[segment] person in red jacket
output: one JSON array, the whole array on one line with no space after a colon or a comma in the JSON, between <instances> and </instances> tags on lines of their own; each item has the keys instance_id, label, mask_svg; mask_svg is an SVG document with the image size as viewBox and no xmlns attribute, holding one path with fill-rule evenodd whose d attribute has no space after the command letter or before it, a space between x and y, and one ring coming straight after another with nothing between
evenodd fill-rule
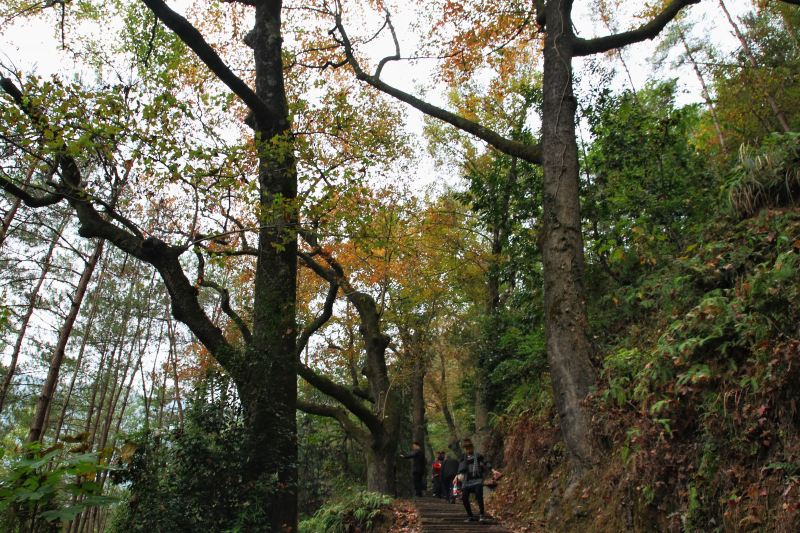
<instances>
[{"instance_id":1,"label":"person in red jacket","mask_svg":"<svg viewBox=\"0 0 800 533\"><path fill-rule=\"evenodd\" d=\"M440 498L443 496L442 464L445 458L445 453L440 451L432 464L432 474L433 496Z\"/></svg>"}]
</instances>

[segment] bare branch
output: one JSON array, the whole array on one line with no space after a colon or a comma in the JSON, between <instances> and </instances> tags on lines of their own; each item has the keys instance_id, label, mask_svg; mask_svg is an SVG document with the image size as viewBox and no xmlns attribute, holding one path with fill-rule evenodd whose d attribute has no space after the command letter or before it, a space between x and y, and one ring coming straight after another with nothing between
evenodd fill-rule
<instances>
[{"instance_id":1,"label":"bare branch","mask_svg":"<svg viewBox=\"0 0 800 533\"><path fill-rule=\"evenodd\" d=\"M699 3L701 0L672 0L663 11L644 25L634 30L592 39L573 38L574 56L583 56L601 53L605 52L656 37L670 21L674 19L685 6Z\"/></svg>"},{"instance_id":2,"label":"bare branch","mask_svg":"<svg viewBox=\"0 0 800 533\"><path fill-rule=\"evenodd\" d=\"M365 443L369 441L367 433L353 421L343 409L333 406L309 402L298 398L297 403L297 409L309 414L327 417L336 419L343 427L346 433L361 443Z\"/></svg>"},{"instance_id":3,"label":"bare branch","mask_svg":"<svg viewBox=\"0 0 800 533\"><path fill-rule=\"evenodd\" d=\"M368 74L361 66L355 57L352 44L347 34L342 21L340 8L335 14L336 28L346 57L357 78L377 89L407 104L432 117L436 118L477 137L499 150L509 155L518 157L532 164L542 164L542 153L540 144L528 144L506 138L494 131L478 123L429 103L384 82L379 77L380 71L388 61L399 59L399 47L396 55L389 56L381 60L379 68L374 75ZM393 31L393 36L397 45L396 36Z\"/></svg>"},{"instance_id":4,"label":"bare branch","mask_svg":"<svg viewBox=\"0 0 800 533\"><path fill-rule=\"evenodd\" d=\"M380 60L374 74L374 78L379 79L383 68L388 61L395 61L400 60L401 56L400 45L395 29L391 21L390 11L386 10L386 24L390 31L395 47L395 55L387 56Z\"/></svg>"},{"instance_id":5,"label":"bare branch","mask_svg":"<svg viewBox=\"0 0 800 533\"><path fill-rule=\"evenodd\" d=\"M330 281L330 285L322 313L312 322L306 327L300 336L297 345L297 356L299 357L302 352L305 348L311 336L317 331L330 319L333 314L333 308L338 292L339 288L338 284Z\"/></svg>"},{"instance_id":6,"label":"bare branch","mask_svg":"<svg viewBox=\"0 0 800 533\"><path fill-rule=\"evenodd\" d=\"M195 249L195 253L198 259L198 285L204 287L210 288L217 292L220 296L220 308L236 325L240 331L246 343L249 344L252 342L252 335L248 327L239 314L234 311L230 304L230 294L228 290L220 285L205 278L205 260L200 249Z\"/></svg>"}]
</instances>

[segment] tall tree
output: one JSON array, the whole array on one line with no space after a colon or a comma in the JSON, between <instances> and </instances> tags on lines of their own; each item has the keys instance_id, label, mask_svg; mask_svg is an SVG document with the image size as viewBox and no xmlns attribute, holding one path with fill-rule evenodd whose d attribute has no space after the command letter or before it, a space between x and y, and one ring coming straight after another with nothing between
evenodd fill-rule
<instances>
[{"instance_id":1,"label":"tall tree","mask_svg":"<svg viewBox=\"0 0 800 533\"><path fill-rule=\"evenodd\" d=\"M521 142L505 137L483 124L431 104L384 81L380 74L387 63L401 59L400 46L388 15L386 26L394 39L396 51L379 62L374 72L368 73L357 58L354 42L349 36L344 24L342 3L338 1L332 13L336 26L335 36L348 63L358 79L427 114L475 136L507 154L543 167L544 176L543 205L543 229L540 241L544 266L544 300L548 357L555 401L560 418L562 434L575 470L579 474L594 463L594 448L591 440L590 417L582 403L594 384L595 373L590 360L591 344L589 340L583 274L584 259L579 202L579 171L575 121L577 104L573 92L572 58L609 52L656 36L684 8L701 0L672 0L648 22L635 29L597 38L585 39L574 34L572 14L573 0L543 0L535 2L535 13L528 12L519 25L521 34L531 30L534 20L543 31L543 76L542 137L540 143Z\"/></svg>"},{"instance_id":2,"label":"tall tree","mask_svg":"<svg viewBox=\"0 0 800 533\"><path fill-rule=\"evenodd\" d=\"M252 8L254 25L245 42L252 49L253 87L237 76L188 20L160 0L141 0L144 5L192 51L207 69L243 103L248 113L247 124L252 130L251 152L256 163L256 217L258 221L255 274L253 286L252 322L249 327L231 307L222 304L228 318L241 329L242 345L233 344L213 322L198 299L198 285L191 281L181 256L203 237L195 233L188 242L170 242L163 231L159 237L144 231L124 213L100 183L94 181L88 159L100 153L111 187L118 188L129 178L133 162L129 155L105 156L121 147L116 128L98 128L96 137L79 139L58 111L88 108L92 100L85 92L86 102L71 101L64 92L36 99L36 84L21 85L6 77L0 84L10 103L3 108L2 124L6 130L48 141L32 147L57 168L54 178L36 176L28 187L2 174L0 186L30 207L44 209L66 202L73 211L83 237L101 239L156 269L170 297L173 316L185 325L232 376L242 401L248 432L248 465L244 468L246 496L253 504L241 527L275 531L296 530L296 433L295 424L296 379L295 346L296 210L293 203L297 193L296 165L283 72L281 0L262 0L242 2ZM119 98L110 96L117 106L95 111L111 123L125 105L126 93ZM225 288L211 287L226 299ZM169 167L177 170L178 161L171 161Z\"/></svg>"},{"instance_id":3,"label":"tall tree","mask_svg":"<svg viewBox=\"0 0 800 533\"><path fill-rule=\"evenodd\" d=\"M56 345L50 363L47 375L37 402L33 418L27 438L27 442L37 442L41 440L46 426L52 400L58 383L61 366L66 354L66 349L95 268L103 252L103 240L96 242L92 254L86 262L74 294L71 299L69 311L60 329Z\"/></svg>"},{"instance_id":4,"label":"tall tree","mask_svg":"<svg viewBox=\"0 0 800 533\"><path fill-rule=\"evenodd\" d=\"M34 312L40 298L40 291L46 279L51 267L54 252L58 243L62 237L62 232L68 221L65 217L53 236L53 237L42 261L42 268L39 276L35 284L30 293L25 312L22 316L8 367L0 391L0 414L2 412L8 392L15 374L17 366L26 336L27 330Z\"/></svg>"},{"instance_id":5,"label":"tall tree","mask_svg":"<svg viewBox=\"0 0 800 533\"><path fill-rule=\"evenodd\" d=\"M724 1L725 0L718 0L719 5L741 45L743 54L746 58L749 65L752 69L757 69L759 65L753 50L750 44L738 25L731 15ZM791 129L786 115L777 102L774 95L767 88L764 92L764 96L776 118L780 126L784 132L789 132Z\"/></svg>"}]
</instances>

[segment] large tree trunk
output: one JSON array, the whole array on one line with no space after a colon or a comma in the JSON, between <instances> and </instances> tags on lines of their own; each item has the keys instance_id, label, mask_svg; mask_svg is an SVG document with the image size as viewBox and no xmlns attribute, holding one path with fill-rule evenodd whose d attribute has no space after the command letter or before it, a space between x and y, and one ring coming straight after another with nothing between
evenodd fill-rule
<instances>
[{"instance_id":1,"label":"large tree trunk","mask_svg":"<svg viewBox=\"0 0 800 533\"><path fill-rule=\"evenodd\" d=\"M367 471L367 488L368 490L392 496L396 495L396 488L397 446L395 440L395 444L377 443L372 446L367 447L367 455L366 459Z\"/></svg>"},{"instance_id":2,"label":"large tree trunk","mask_svg":"<svg viewBox=\"0 0 800 533\"><path fill-rule=\"evenodd\" d=\"M66 224L67 219L65 218L57 230L44 257L42 264L42 269L35 285L31 291L25 313L21 319L20 326L10 360L9 366L6 372L0 393L0 413L2 413L6 398L12 382L30 321L35 310L39 299L39 292L49 272L53 255L58 242L61 237L61 233Z\"/></svg>"},{"instance_id":3,"label":"large tree trunk","mask_svg":"<svg viewBox=\"0 0 800 533\"><path fill-rule=\"evenodd\" d=\"M259 159L260 214L262 218L255 278L252 341L240 367L232 372L241 397L248 434L248 463L245 471L247 485L244 490L257 509L263 509L263 515L252 517L253 523L243 523L244 530L295 531L297 526L297 433L296 428L297 368L295 357L297 331L295 318L297 242L294 226L297 218L293 201L297 193L296 164L290 138L289 114L283 77L281 23L281 1L256 1L255 27L245 40L254 50L257 95L269 107L272 117L258 116L254 118Z\"/></svg>"},{"instance_id":4,"label":"large tree trunk","mask_svg":"<svg viewBox=\"0 0 800 533\"><path fill-rule=\"evenodd\" d=\"M102 253L104 241L100 240L96 244L92 255L86 264L71 303L70 309L59 333L58 341L51 360L48 374L37 402L35 412L27 438L27 442L36 442L41 440L50 406L58 381L61 365L65 356L66 348L91 278L98 261Z\"/></svg>"},{"instance_id":5,"label":"large tree trunk","mask_svg":"<svg viewBox=\"0 0 800 533\"><path fill-rule=\"evenodd\" d=\"M376 400L375 412L382 421L380 433L371 432L371 444L368 450L368 488L388 495L396 495L395 471L401 421L408 412L402 408L398 391L393 389L389 379L385 353L390 341L389 337L381 331L380 321L381 316L376 303L371 296L357 291L346 294L357 310L360 318L360 329L366 349L366 365L364 369L369 384L371 395ZM419 442L424 445L424 436Z\"/></svg>"},{"instance_id":6,"label":"large tree trunk","mask_svg":"<svg viewBox=\"0 0 800 533\"><path fill-rule=\"evenodd\" d=\"M577 474L591 466L593 459L590 431L590 417L582 403L596 380L590 360L590 344L587 333L588 325L583 279L584 265L579 198L579 172L575 128L576 101L572 88L572 58L570 16L571 0L552 0L547 3L547 33L544 46L543 161L544 180L543 201L543 225L541 245L543 259L545 314L547 348L554 398L566 447Z\"/></svg>"}]
</instances>

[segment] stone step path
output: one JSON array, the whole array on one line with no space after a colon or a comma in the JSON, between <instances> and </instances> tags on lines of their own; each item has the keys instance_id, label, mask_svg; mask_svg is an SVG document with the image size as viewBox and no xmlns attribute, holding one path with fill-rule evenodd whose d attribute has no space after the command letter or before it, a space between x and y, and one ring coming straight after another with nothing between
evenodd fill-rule
<instances>
[{"instance_id":1,"label":"stone step path","mask_svg":"<svg viewBox=\"0 0 800 533\"><path fill-rule=\"evenodd\" d=\"M469 533L473 532L488 533L510 533L509 531L493 521L486 523L473 522L469 523L464 522L467 517L462 503L458 501L452 504L446 503L443 499L427 497L415 499L415 505L419 514L423 533ZM473 511L477 514L477 504L473 501Z\"/></svg>"}]
</instances>

